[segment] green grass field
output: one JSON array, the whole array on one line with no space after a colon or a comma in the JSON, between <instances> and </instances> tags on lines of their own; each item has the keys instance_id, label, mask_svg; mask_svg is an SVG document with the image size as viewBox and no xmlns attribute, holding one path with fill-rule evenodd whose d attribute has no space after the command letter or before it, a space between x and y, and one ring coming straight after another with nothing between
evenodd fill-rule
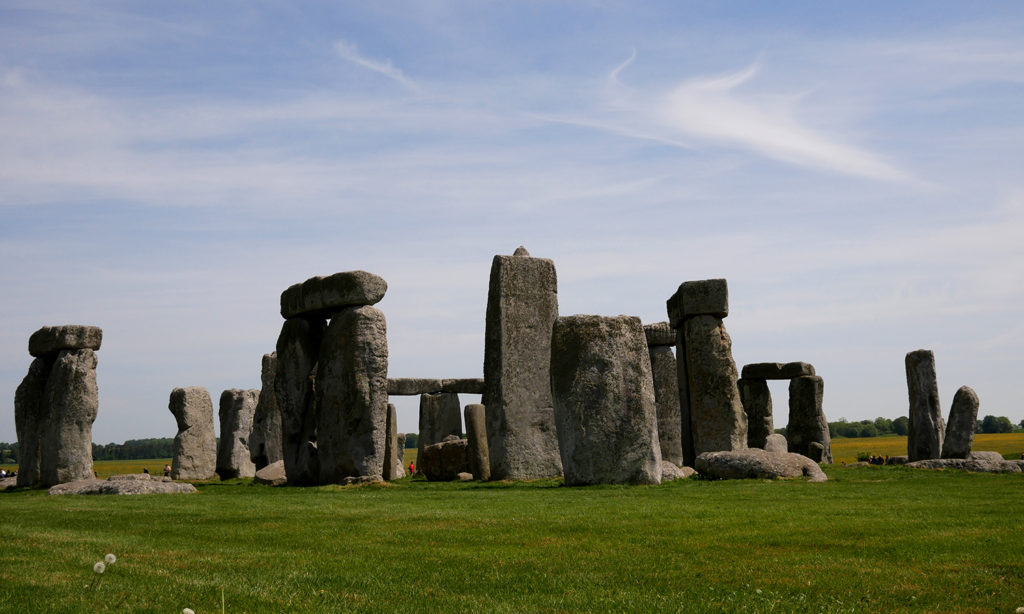
<instances>
[{"instance_id":1,"label":"green grass field","mask_svg":"<svg viewBox=\"0 0 1024 614\"><path fill-rule=\"evenodd\" d=\"M867 438L834 438L831 444L833 459L836 464L856 462L857 452L886 456L907 455L907 440L905 436L888 435L879 437ZM1004 457L1019 459L1024 451L1024 431L1015 433L989 434L975 434L972 449L980 451L995 451L1001 453Z\"/></svg>"},{"instance_id":2,"label":"green grass field","mask_svg":"<svg viewBox=\"0 0 1024 614\"><path fill-rule=\"evenodd\" d=\"M830 482L815 485L801 480L713 482L690 480L649 487L564 488L559 482L434 484L407 478L384 486L272 488L241 480L200 484L198 495L51 497L40 491L0 492L2 563L0 567L0 612L179 612L187 606L200 614L220 611L222 591L226 612L448 612L452 611L531 612L620 611L657 612L1011 612L1024 605L1024 477L885 467L846 468L829 468ZM97 589L92 564L109 551L119 556Z\"/></svg>"}]
</instances>

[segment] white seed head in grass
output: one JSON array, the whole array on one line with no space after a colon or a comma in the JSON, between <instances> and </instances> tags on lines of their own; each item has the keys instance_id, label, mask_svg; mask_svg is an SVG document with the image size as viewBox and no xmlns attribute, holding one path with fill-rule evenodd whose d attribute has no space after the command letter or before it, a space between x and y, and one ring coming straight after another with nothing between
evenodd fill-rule
<instances>
[{"instance_id":1,"label":"white seed head in grass","mask_svg":"<svg viewBox=\"0 0 1024 614\"><path fill-rule=\"evenodd\" d=\"M105 555L104 560L107 565L111 565L115 563L117 561L117 557L112 553L109 553Z\"/></svg>"},{"instance_id":2,"label":"white seed head in grass","mask_svg":"<svg viewBox=\"0 0 1024 614\"><path fill-rule=\"evenodd\" d=\"M192 609L188 608L184 608L182 611L182 614L195 614L195 613Z\"/></svg>"},{"instance_id":3,"label":"white seed head in grass","mask_svg":"<svg viewBox=\"0 0 1024 614\"><path fill-rule=\"evenodd\" d=\"M1015 611L1016 614L1024 614L1024 607L1017 607Z\"/></svg>"},{"instance_id":4,"label":"white seed head in grass","mask_svg":"<svg viewBox=\"0 0 1024 614\"><path fill-rule=\"evenodd\" d=\"M106 566L103 561L99 561L94 564L93 571L97 574L103 574Z\"/></svg>"}]
</instances>

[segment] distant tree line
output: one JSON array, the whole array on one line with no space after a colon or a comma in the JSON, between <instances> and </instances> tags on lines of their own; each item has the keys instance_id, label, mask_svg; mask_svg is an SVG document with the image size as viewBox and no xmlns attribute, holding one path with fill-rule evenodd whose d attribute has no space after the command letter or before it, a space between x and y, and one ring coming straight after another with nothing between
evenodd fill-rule
<instances>
[{"instance_id":1,"label":"distant tree line","mask_svg":"<svg viewBox=\"0 0 1024 614\"><path fill-rule=\"evenodd\" d=\"M873 420L864 420L853 422L842 419L838 421L828 423L831 437L845 437L849 438L866 437L873 437L890 434L907 436L909 427L909 420L905 415L894 419L879 417ZM1006 433L1024 429L1024 419L1016 426L1006 416L998 416L986 415L975 423L975 433Z\"/></svg>"}]
</instances>

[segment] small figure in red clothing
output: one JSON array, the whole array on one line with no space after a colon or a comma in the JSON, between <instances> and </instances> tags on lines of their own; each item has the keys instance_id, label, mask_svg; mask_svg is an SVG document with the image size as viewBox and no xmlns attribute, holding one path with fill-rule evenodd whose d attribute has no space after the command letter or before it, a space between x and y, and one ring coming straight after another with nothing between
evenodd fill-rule
<instances>
[{"instance_id":1,"label":"small figure in red clothing","mask_svg":"<svg viewBox=\"0 0 1024 614\"><path fill-rule=\"evenodd\" d=\"M409 467L409 474L411 475L415 475L415 466L414 462L410 462Z\"/></svg>"}]
</instances>

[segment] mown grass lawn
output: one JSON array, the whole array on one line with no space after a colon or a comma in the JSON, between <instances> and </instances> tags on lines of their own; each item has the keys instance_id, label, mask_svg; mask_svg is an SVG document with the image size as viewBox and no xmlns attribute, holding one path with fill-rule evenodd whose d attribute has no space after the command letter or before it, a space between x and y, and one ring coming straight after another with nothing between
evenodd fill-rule
<instances>
[{"instance_id":1,"label":"mown grass lawn","mask_svg":"<svg viewBox=\"0 0 1024 614\"><path fill-rule=\"evenodd\" d=\"M187 606L200 614L220 611L222 591L227 612L466 612L601 611L677 612L1011 612L1024 605L1024 476L917 471L899 467L829 468L830 482L819 484L795 481L681 481L654 487L563 488L559 482L434 484L407 478L386 486L271 488L240 480L200 484L198 495L52 497L37 491L0 492L2 562L0 569L0 612L130 611L175 613ZM94 591L92 564L110 551L119 557Z\"/></svg>"}]
</instances>

